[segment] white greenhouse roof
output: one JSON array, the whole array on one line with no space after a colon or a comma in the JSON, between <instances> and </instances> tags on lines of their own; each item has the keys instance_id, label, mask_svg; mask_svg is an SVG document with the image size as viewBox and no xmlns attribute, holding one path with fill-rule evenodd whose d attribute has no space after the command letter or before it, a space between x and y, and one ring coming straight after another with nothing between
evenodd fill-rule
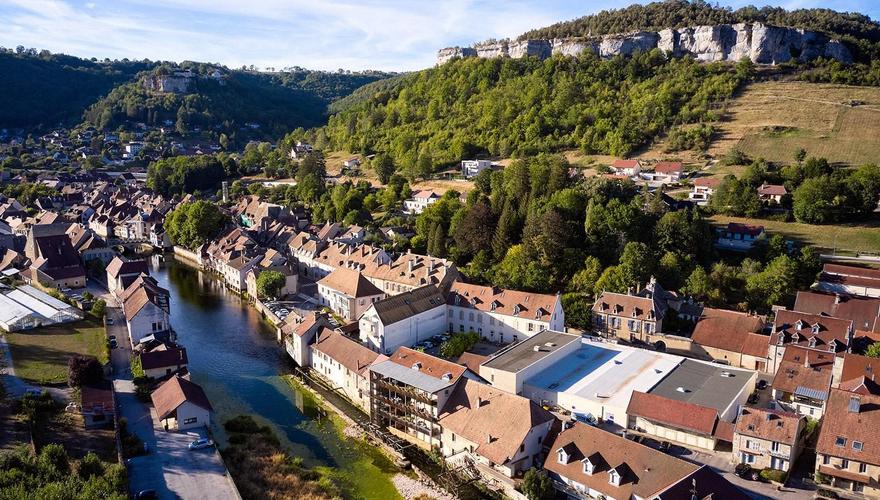
<instances>
[{"instance_id":1,"label":"white greenhouse roof","mask_svg":"<svg viewBox=\"0 0 880 500\"><path fill-rule=\"evenodd\" d=\"M0 294L0 322L9 325L33 315L33 311L25 307L14 300L4 295Z\"/></svg>"}]
</instances>

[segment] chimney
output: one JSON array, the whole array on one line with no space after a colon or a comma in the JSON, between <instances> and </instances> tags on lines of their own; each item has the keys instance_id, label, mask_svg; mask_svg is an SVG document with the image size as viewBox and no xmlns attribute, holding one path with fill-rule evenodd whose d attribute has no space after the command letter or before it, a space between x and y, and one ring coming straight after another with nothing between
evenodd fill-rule
<instances>
[{"instance_id":1,"label":"chimney","mask_svg":"<svg viewBox=\"0 0 880 500\"><path fill-rule=\"evenodd\" d=\"M491 434L487 434L487 444L491 444L493 442L493 438Z\"/></svg>"},{"instance_id":2,"label":"chimney","mask_svg":"<svg viewBox=\"0 0 880 500\"><path fill-rule=\"evenodd\" d=\"M478 397L477 402L477 406L480 407L483 405L483 399L482 397Z\"/></svg>"},{"instance_id":3,"label":"chimney","mask_svg":"<svg viewBox=\"0 0 880 500\"><path fill-rule=\"evenodd\" d=\"M841 298L840 294L835 294L834 304L840 304L841 300Z\"/></svg>"}]
</instances>

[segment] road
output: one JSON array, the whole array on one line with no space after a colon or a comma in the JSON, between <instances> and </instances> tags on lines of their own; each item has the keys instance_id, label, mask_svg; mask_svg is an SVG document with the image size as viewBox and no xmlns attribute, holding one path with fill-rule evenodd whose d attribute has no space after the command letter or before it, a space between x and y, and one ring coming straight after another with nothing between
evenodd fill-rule
<instances>
[{"instance_id":1,"label":"road","mask_svg":"<svg viewBox=\"0 0 880 500\"><path fill-rule=\"evenodd\" d=\"M200 429L196 432L166 432L153 408L137 399L130 369L131 348L122 311L119 307L108 307L107 316L114 323L108 327L108 334L116 335L119 347L110 353L114 374L113 384L121 416L127 420L128 431L140 438L147 447L149 454L127 460L130 492L134 493L147 489L154 489L160 499L200 500L219 499L241 500L217 450L212 448L195 451L188 450L189 443L202 437L208 437L207 429Z\"/></svg>"}]
</instances>

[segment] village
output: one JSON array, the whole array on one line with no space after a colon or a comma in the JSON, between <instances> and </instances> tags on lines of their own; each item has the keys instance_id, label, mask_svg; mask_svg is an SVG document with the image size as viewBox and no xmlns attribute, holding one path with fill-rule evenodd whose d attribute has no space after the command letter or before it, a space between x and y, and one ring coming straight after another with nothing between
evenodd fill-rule
<instances>
[{"instance_id":1,"label":"village","mask_svg":"<svg viewBox=\"0 0 880 500\"><path fill-rule=\"evenodd\" d=\"M880 312L880 270L827 262L810 289L799 290L793 307L774 307L771 315L709 307L676 290L665 290L653 277L624 293L599 291L590 307L591 328L571 328L559 294L544 294L469 283L450 259L408 252L397 253L369 243L401 229L387 228L371 236L366 227L330 222L314 224L306 211L264 201L256 194L231 200L226 183L217 202L230 221L216 237L192 249L175 244L165 230L166 216L197 199L191 195L169 198L152 192L137 175L43 174L32 180L58 191L27 205L9 197L0 204L3 290L0 328L12 335L85 320L99 300L108 307L99 313L110 354L104 361L111 384L99 376L68 401L88 427L144 422L166 441L163 450L212 447L210 432L216 405L188 373L188 354L201 348L179 338L170 318L171 296L150 274L150 258L173 259L203 271L250 302L275 329L279 355L287 357L298 374L345 398L382 433L373 437L438 455L457 476L477 480L491 491L521 499L524 477L544 470L557 490L575 497L644 498L794 496L817 487L840 495L879 494L880 457L872 453L873 429L880 424L880 390L874 381ZM655 187L680 181L682 164L660 163L648 174L636 160L610 164L609 182L635 178ZM768 238L762 227L731 224L716 231L714 246L721 251L746 252ZM237 496L218 454L197 456L196 483L211 486L213 498ZM398 208L403 214L418 214L441 197L432 191L418 191ZM469 179L494 166L486 160L462 161L461 175ZM711 185L695 182L690 200L698 204L711 195ZM16 397L41 393L41 386L8 383ZM761 186L761 196L785 196L781 186ZM150 450L126 464L146 468ZM307 144L298 144L291 154L314 155ZM3 342L16 366L14 341ZM149 250L153 257L136 255L134 248ZM5 379L17 379L8 367Z\"/></svg>"}]
</instances>

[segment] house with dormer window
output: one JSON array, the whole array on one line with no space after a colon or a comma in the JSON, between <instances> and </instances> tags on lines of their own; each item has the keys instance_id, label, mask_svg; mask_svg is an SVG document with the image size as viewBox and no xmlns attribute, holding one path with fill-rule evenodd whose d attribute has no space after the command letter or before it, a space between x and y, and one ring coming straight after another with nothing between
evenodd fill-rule
<instances>
[{"instance_id":1,"label":"house with dormer window","mask_svg":"<svg viewBox=\"0 0 880 500\"><path fill-rule=\"evenodd\" d=\"M872 498L880 497L880 450L876 446L877 429L880 428L880 396L874 392L864 391L854 392L842 389L832 389L827 404L827 408L816 447L816 462L815 466L818 482L840 490L853 492Z\"/></svg>"},{"instance_id":2,"label":"house with dormer window","mask_svg":"<svg viewBox=\"0 0 880 500\"><path fill-rule=\"evenodd\" d=\"M784 407L799 414L813 418L818 419L823 415L825 406L831 386L835 362L838 358L835 353L827 350L791 345L786 349L772 383L772 395L774 400Z\"/></svg>"},{"instance_id":3,"label":"house with dormer window","mask_svg":"<svg viewBox=\"0 0 880 500\"><path fill-rule=\"evenodd\" d=\"M661 332L663 318L667 309L665 304L653 297L643 296L627 293L602 292L592 307L593 326L596 333L607 338L615 338L629 342L637 340L647 342L650 335Z\"/></svg>"},{"instance_id":4,"label":"house with dormer window","mask_svg":"<svg viewBox=\"0 0 880 500\"><path fill-rule=\"evenodd\" d=\"M799 414L763 408L743 407L735 424L732 459L736 463L746 464L755 469L769 468L777 470L788 471L799 456L804 444L806 424L806 418Z\"/></svg>"},{"instance_id":5,"label":"house with dormer window","mask_svg":"<svg viewBox=\"0 0 880 500\"><path fill-rule=\"evenodd\" d=\"M544 461L544 466L558 491L570 498L594 499L599 498L620 500L639 499L716 498L739 500L748 498L743 492L706 466L691 463L601 429L578 422L567 423L550 446L551 452Z\"/></svg>"},{"instance_id":6,"label":"house with dormer window","mask_svg":"<svg viewBox=\"0 0 880 500\"><path fill-rule=\"evenodd\" d=\"M769 364L767 372L776 373L785 354L786 348L790 346L798 346L811 349L821 350L839 356L851 351L854 332L852 320L831 317L818 314L812 314L796 311L778 310L772 326L769 342L768 359Z\"/></svg>"},{"instance_id":7,"label":"house with dormer window","mask_svg":"<svg viewBox=\"0 0 880 500\"><path fill-rule=\"evenodd\" d=\"M531 337L544 330L564 331L564 312L559 295L541 294L464 283L457 281L452 284L446 300L448 330L455 333L473 331L489 341L503 343L515 342Z\"/></svg>"}]
</instances>

